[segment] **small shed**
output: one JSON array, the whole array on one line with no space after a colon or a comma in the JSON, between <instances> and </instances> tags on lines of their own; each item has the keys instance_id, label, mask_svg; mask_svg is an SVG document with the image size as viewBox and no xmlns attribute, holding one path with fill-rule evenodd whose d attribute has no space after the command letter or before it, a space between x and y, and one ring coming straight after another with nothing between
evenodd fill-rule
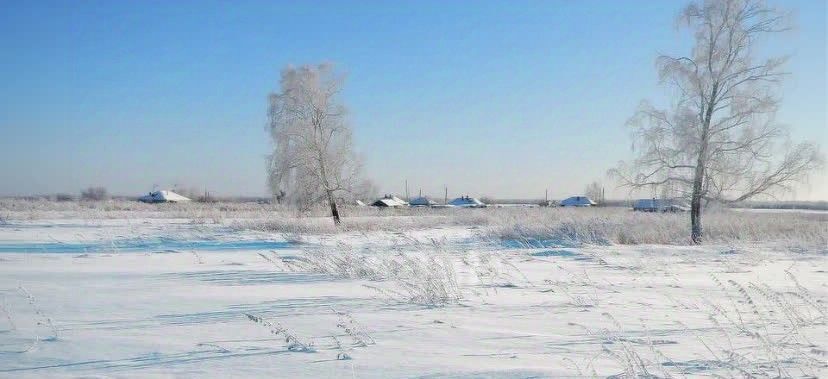
<instances>
[{"instance_id":1,"label":"small shed","mask_svg":"<svg viewBox=\"0 0 828 379\"><path fill-rule=\"evenodd\" d=\"M559 206L566 207L589 207L594 206L597 204L586 196L573 196L568 198L561 201Z\"/></svg>"},{"instance_id":2,"label":"small shed","mask_svg":"<svg viewBox=\"0 0 828 379\"><path fill-rule=\"evenodd\" d=\"M486 207L486 204L479 200L479 199L467 196L462 196L452 200L448 204L456 207L477 208L481 208Z\"/></svg>"},{"instance_id":3,"label":"small shed","mask_svg":"<svg viewBox=\"0 0 828 379\"><path fill-rule=\"evenodd\" d=\"M166 190L160 190L158 191L151 192L146 195L140 197L138 200L142 202L149 203L169 203L188 202L192 200L179 194L172 191Z\"/></svg>"}]
</instances>

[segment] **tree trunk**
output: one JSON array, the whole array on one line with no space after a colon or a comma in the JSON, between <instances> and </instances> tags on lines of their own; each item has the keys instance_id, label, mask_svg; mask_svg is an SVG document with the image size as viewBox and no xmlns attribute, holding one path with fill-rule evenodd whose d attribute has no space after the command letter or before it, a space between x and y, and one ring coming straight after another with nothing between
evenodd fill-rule
<instances>
[{"instance_id":1,"label":"tree trunk","mask_svg":"<svg viewBox=\"0 0 828 379\"><path fill-rule=\"evenodd\" d=\"M705 158L707 150L708 138L707 131L710 129L706 126L704 126L700 150L695 169L693 180L693 188L691 198L691 239L694 244L701 244L703 235L701 201L703 196L705 171L707 162ZM709 120L704 124L709 126Z\"/></svg>"},{"instance_id":2,"label":"tree trunk","mask_svg":"<svg viewBox=\"0 0 828 379\"><path fill-rule=\"evenodd\" d=\"M700 120L702 124L699 151L696 164L693 181L693 188L691 198L691 239L694 244L701 244L703 235L702 214L701 202L704 192L704 182L706 167L708 163L707 156L709 146L710 130L711 121L713 117L713 112L717 105L716 101L718 93L718 82L714 82L709 102L702 109Z\"/></svg>"},{"instance_id":3,"label":"tree trunk","mask_svg":"<svg viewBox=\"0 0 828 379\"><path fill-rule=\"evenodd\" d=\"M341 222L339 213L338 211L336 202L333 195L332 191L327 191L328 199L331 210L331 214L335 225L339 226Z\"/></svg>"},{"instance_id":4,"label":"tree trunk","mask_svg":"<svg viewBox=\"0 0 828 379\"><path fill-rule=\"evenodd\" d=\"M701 243L703 234L702 222L701 205L701 196L700 191L696 189L696 185L694 182L694 188L691 200L691 239L694 244L698 244Z\"/></svg>"},{"instance_id":5,"label":"tree trunk","mask_svg":"<svg viewBox=\"0 0 828 379\"><path fill-rule=\"evenodd\" d=\"M703 196L705 169L706 160L704 159L707 149L707 129L705 126L702 139L702 144L696 165L693 180L693 188L691 198L691 239L694 244L701 244L703 235L701 201Z\"/></svg>"}]
</instances>

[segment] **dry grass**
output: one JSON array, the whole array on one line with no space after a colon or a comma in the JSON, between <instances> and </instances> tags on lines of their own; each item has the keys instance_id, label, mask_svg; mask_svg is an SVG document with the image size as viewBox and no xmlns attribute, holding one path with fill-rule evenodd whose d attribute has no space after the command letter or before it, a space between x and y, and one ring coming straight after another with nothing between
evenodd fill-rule
<instances>
[{"instance_id":1,"label":"dry grass","mask_svg":"<svg viewBox=\"0 0 828 379\"><path fill-rule=\"evenodd\" d=\"M622 208L567 209L557 208L503 208L499 209L432 209L396 210L385 213L374 210L361 211L362 215L345 218L342 225L336 229L327 217L295 218L275 214L264 220L249 220L236 223L237 228L284 233L289 235L330 234L346 232L371 232L375 231L402 232L443 227L477 227L479 236L492 240L506 240L519 245L549 245L618 244L625 245L648 244L686 245L691 243L689 236L689 214L677 214L641 213ZM825 248L828 244L828 213L759 213L723 210L704 213L705 242L715 244L739 244L770 243L786 247Z\"/></svg>"},{"instance_id":2,"label":"dry grass","mask_svg":"<svg viewBox=\"0 0 828 379\"><path fill-rule=\"evenodd\" d=\"M481 237L493 240L506 240L519 244L533 244L542 243L562 245L599 244L658 244L689 245L689 214L635 213L625 208L586 208L582 209L558 208L416 209L381 209L370 207L343 207L343 224L335 228L323 206L302 214L275 204L233 203L146 204L121 200L90 202L57 202L42 200L22 200L0 199L0 219L8 221L71 218L96 219L135 218L183 218L195 223L222 223L238 229L246 229L295 236L358 232L404 232L446 227L477 227ZM712 210L704 213L705 243L734 244L771 243L788 247L825 248L828 244L828 212L782 212L768 213L722 210Z\"/></svg>"},{"instance_id":3,"label":"dry grass","mask_svg":"<svg viewBox=\"0 0 828 379\"><path fill-rule=\"evenodd\" d=\"M655 244L684 245L689 244L689 214L666 214L633 212L622 208L597 208L593 209L556 209L549 211L542 209L521 210L493 221L486 228L485 234L493 237L527 242L550 241L561 244ZM717 244L743 244L771 242L789 246L825 247L828 242L828 213L784 213L762 214L724 210L704 213L705 242Z\"/></svg>"},{"instance_id":4,"label":"dry grass","mask_svg":"<svg viewBox=\"0 0 828 379\"><path fill-rule=\"evenodd\" d=\"M366 286L374 290L386 301L408 303L435 307L458 303L463 297L457 279L457 268L447 253L438 245L428 248L419 245L414 251L406 252L397 250L365 251L342 245L335 248L311 248L303 249L300 255L287 258L258 254L264 259L272 263L278 270L322 274L343 279L367 280L374 283Z\"/></svg>"},{"instance_id":5,"label":"dry grass","mask_svg":"<svg viewBox=\"0 0 828 379\"><path fill-rule=\"evenodd\" d=\"M0 217L10 220L73 219L123 219L146 218L169 219L177 218L190 219L196 221L215 221L230 218L263 218L272 213L289 214L287 210L277 205L252 203L253 202L185 203L148 204L136 201L120 200L92 201L53 201L42 199L29 200L2 198L0 202Z\"/></svg>"}]
</instances>

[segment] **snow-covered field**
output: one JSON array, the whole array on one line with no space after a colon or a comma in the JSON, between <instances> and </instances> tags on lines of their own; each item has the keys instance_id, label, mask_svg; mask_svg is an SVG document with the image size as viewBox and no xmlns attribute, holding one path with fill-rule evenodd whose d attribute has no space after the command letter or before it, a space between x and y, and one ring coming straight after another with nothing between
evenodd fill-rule
<instances>
[{"instance_id":1,"label":"snow-covered field","mask_svg":"<svg viewBox=\"0 0 828 379\"><path fill-rule=\"evenodd\" d=\"M827 377L826 278L828 247L783 247L755 242L719 243L700 246L553 243L483 236L475 225L453 225L404 231L377 230L300 236L230 227L229 222L195 223L186 218L64 218L9 220L0 226L0 377L210 377L505 378L577 376L744 377Z\"/></svg>"}]
</instances>

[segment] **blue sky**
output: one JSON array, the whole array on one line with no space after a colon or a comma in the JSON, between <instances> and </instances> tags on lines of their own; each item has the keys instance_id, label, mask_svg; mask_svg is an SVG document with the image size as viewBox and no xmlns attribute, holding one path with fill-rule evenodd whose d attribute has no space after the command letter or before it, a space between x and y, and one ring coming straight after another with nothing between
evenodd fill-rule
<instances>
[{"instance_id":1,"label":"blue sky","mask_svg":"<svg viewBox=\"0 0 828 379\"><path fill-rule=\"evenodd\" d=\"M625 194L605 178L606 169L631 156L629 135L623 124L643 98L663 102L665 91L659 87L653 61L659 53L684 54L691 48L689 36L675 27L675 16L686 2L650 1L425 2L243 2L163 1L4 2L0 18L0 179L0 195L71 192L93 185L107 186L113 193L131 195L176 184L226 195L265 195L264 157L270 149L266 127L267 94L277 89L280 69L289 64L332 62L348 76L344 98L350 109L357 150L363 154L367 173L384 192L403 192L406 178L412 191L440 194L445 184L451 193L505 197L542 197L547 187L553 199L580 192L588 182L600 179L617 198ZM782 89L784 101L778 120L790 125L795 139L820 142L827 149L826 94L826 2L822 1L788 1L778 4L793 11L798 29L775 37L761 51L777 55L792 54L788 69L792 74ZM822 172L795 193L797 199L828 199L828 178Z\"/></svg>"}]
</instances>

